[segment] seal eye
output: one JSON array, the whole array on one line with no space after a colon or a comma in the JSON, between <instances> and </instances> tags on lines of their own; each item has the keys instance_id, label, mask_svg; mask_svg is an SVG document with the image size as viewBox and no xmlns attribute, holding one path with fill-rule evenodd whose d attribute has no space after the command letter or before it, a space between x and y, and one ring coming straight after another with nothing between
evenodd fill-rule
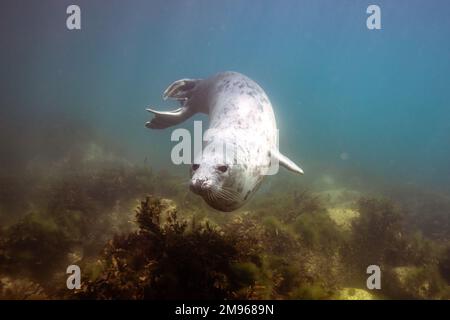
<instances>
[{"instance_id":1,"label":"seal eye","mask_svg":"<svg viewBox=\"0 0 450 320\"><path fill-rule=\"evenodd\" d=\"M200 165L198 164L193 164L192 166L192 170L195 171L199 168Z\"/></svg>"},{"instance_id":2,"label":"seal eye","mask_svg":"<svg viewBox=\"0 0 450 320\"><path fill-rule=\"evenodd\" d=\"M220 165L222 166L218 166L217 168L220 172L224 173L228 170L228 166L226 165Z\"/></svg>"}]
</instances>

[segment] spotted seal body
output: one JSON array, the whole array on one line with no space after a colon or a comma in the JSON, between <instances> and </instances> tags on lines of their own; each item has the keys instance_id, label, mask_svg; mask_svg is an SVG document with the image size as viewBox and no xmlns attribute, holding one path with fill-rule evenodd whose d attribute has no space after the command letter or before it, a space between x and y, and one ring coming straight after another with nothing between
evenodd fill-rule
<instances>
[{"instance_id":1,"label":"spotted seal body","mask_svg":"<svg viewBox=\"0 0 450 320\"><path fill-rule=\"evenodd\" d=\"M290 160L279 152L277 145L278 134L276 125L275 116L269 99L262 88L255 82L246 76L236 72L223 72L203 80L185 79L179 80L170 85L166 90L163 97L179 100L182 106L178 109L168 112L162 112L149 109L155 116L146 126L153 129L162 129L182 122L194 114L199 112L208 114L210 119L210 125L204 136L205 144L201 153L195 156L194 163L191 167L191 176L190 189L195 193L201 196L212 207L219 210L229 212L237 209L249 201L260 185L265 175L275 173L278 163L292 171L303 174L302 170Z\"/></svg>"}]
</instances>

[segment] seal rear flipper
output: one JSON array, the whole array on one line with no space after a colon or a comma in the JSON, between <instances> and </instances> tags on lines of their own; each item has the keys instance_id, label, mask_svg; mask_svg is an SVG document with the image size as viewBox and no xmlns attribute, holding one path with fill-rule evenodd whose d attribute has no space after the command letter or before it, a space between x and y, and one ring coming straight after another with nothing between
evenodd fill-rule
<instances>
[{"instance_id":1,"label":"seal rear flipper","mask_svg":"<svg viewBox=\"0 0 450 320\"><path fill-rule=\"evenodd\" d=\"M287 157L282 154L277 150L273 149L275 150L271 150L271 156L278 160L279 164L289 170L303 175L304 173L304 171L291 160Z\"/></svg>"},{"instance_id":2,"label":"seal rear flipper","mask_svg":"<svg viewBox=\"0 0 450 320\"><path fill-rule=\"evenodd\" d=\"M162 112L164 111L158 111L148 108L146 110L154 114L156 116L152 120L146 123L146 127L152 129L163 129L181 123L190 117L195 113L190 108L186 107L182 107L172 111Z\"/></svg>"},{"instance_id":3,"label":"seal rear flipper","mask_svg":"<svg viewBox=\"0 0 450 320\"><path fill-rule=\"evenodd\" d=\"M202 79L182 79L174 82L164 91L163 96L164 101L168 98L169 98L177 100L186 100L190 98L196 86L201 80Z\"/></svg>"}]
</instances>

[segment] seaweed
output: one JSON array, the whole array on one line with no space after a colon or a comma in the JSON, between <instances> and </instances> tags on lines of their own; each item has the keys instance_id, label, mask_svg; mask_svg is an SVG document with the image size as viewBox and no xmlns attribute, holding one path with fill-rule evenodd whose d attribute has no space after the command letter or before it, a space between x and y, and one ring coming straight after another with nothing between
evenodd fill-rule
<instances>
[{"instance_id":1,"label":"seaweed","mask_svg":"<svg viewBox=\"0 0 450 320\"><path fill-rule=\"evenodd\" d=\"M405 237L405 233L402 222L402 216L397 207L395 207L392 202L386 200L361 198L358 203L358 209L360 217L352 223L352 233L349 245L346 249L349 259L349 263L356 263L365 268L372 264L383 265L386 263L398 265L403 256L403 251L406 247Z\"/></svg>"},{"instance_id":2,"label":"seaweed","mask_svg":"<svg viewBox=\"0 0 450 320\"><path fill-rule=\"evenodd\" d=\"M4 232L0 241L0 272L6 274L27 277L35 281L43 283L49 279L56 270L63 269L66 262L66 253L69 249L71 245L71 241L54 225L45 221L40 220L36 214L29 214Z\"/></svg>"},{"instance_id":3,"label":"seaweed","mask_svg":"<svg viewBox=\"0 0 450 320\"><path fill-rule=\"evenodd\" d=\"M280 192L260 193L245 209L225 214L213 212L181 184L181 179L165 171L155 172L149 168L112 160L92 160L87 161L60 163L52 173L27 176L20 181L4 176L0 177L0 184L5 187L0 194L1 221L0 236L0 297L13 299L51 298L86 299L344 299L381 297L385 298L444 299L449 297L450 250L448 246L445 201L440 198L433 203L432 196L418 197L412 205L385 199L365 197L352 204L359 192L342 189L314 192L301 186L291 186L289 193L279 187ZM365 291L366 267L372 264L378 264L382 270L383 288L377 295ZM81 267L83 278L81 290L71 291L65 287L66 266L75 263ZM421 210L427 215L434 210L442 226L429 225L434 216L418 218ZM27 181L32 181L36 188L26 188ZM339 214L351 210L351 215Z\"/></svg>"},{"instance_id":4,"label":"seaweed","mask_svg":"<svg viewBox=\"0 0 450 320\"><path fill-rule=\"evenodd\" d=\"M443 252L438 264L440 272L442 276L449 286L450 284L450 246L448 246Z\"/></svg>"},{"instance_id":5,"label":"seaweed","mask_svg":"<svg viewBox=\"0 0 450 320\"><path fill-rule=\"evenodd\" d=\"M385 296L393 298L407 298L411 299L440 298L448 297L448 290L438 268L438 258L440 254L439 246L428 239L424 238L420 232L411 230L405 227L405 215L400 208L388 200L361 198L358 203L360 218L354 221L352 225L352 233L344 251L345 260L352 270L351 277L363 282L364 275L363 271L368 265L379 265L383 273L383 281L385 285L382 291Z\"/></svg>"},{"instance_id":6,"label":"seaweed","mask_svg":"<svg viewBox=\"0 0 450 320\"><path fill-rule=\"evenodd\" d=\"M141 204L137 211L136 215L139 226L139 230L128 235L116 237L107 247L103 255L103 262L106 266L105 270L95 281L89 280L82 292L78 293L78 297L90 299L110 299L114 298L129 299L221 299L234 297L235 293L244 286L248 286L252 281L243 281L242 267L235 263L239 261L236 246L236 239L224 236L218 230L207 223L188 230L186 222L179 221L176 211L169 211L167 221L161 222L161 214L163 207L160 199L148 197Z\"/></svg>"}]
</instances>

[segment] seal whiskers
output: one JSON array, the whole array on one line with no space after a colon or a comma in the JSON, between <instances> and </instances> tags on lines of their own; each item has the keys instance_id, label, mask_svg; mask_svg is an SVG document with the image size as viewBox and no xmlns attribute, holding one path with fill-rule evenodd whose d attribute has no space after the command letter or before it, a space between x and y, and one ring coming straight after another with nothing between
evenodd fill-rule
<instances>
[{"instance_id":1,"label":"seal whiskers","mask_svg":"<svg viewBox=\"0 0 450 320\"><path fill-rule=\"evenodd\" d=\"M216 192L217 196L222 198L223 199L231 201L239 201L239 193L238 193L233 190L228 188L223 187L218 191Z\"/></svg>"}]
</instances>

